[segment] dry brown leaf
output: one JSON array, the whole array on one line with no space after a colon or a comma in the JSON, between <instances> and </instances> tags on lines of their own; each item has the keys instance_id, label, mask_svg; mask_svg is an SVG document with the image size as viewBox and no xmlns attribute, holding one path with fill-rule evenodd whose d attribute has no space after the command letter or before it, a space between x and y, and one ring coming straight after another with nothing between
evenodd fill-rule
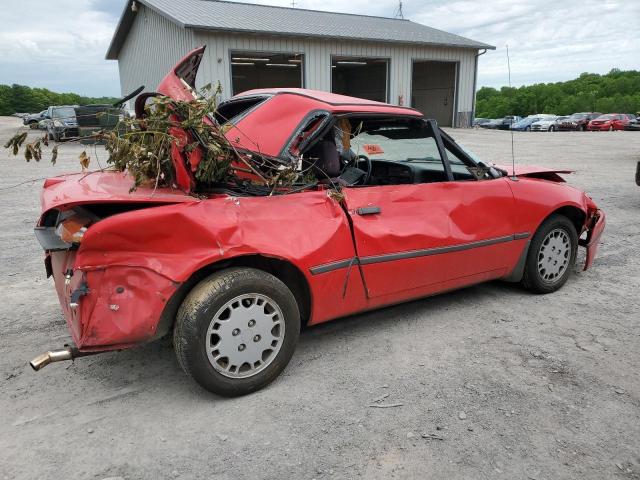
<instances>
[{"instance_id":1,"label":"dry brown leaf","mask_svg":"<svg viewBox=\"0 0 640 480\"><path fill-rule=\"evenodd\" d=\"M79 158L80 164L82 168L82 171L85 171L89 166L90 162L90 158L87 154L85 150L80 154Z\"/></svg>"}]
</instances>

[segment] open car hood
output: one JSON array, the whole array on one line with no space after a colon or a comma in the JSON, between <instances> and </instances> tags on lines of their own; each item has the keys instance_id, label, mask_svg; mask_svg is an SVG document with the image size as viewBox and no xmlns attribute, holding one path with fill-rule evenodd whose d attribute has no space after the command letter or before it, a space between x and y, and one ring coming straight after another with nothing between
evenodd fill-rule
<instances>
[{"instance_id":1,"label":"open car hood","mask_svg":"<svg viewBox=\"0 0 640 480\"><path fill-rule=\"evenodd\" d=\"M558 182L562 182L566 181L558 174L569 174L574 172L573 170L552 168L528 165L515 165L515 175L518 177L522 177L539 178ZM506 172L511 176L513 172L513 166L509 165L496 165L494 166Z\"/></svg>"}]
</instances>

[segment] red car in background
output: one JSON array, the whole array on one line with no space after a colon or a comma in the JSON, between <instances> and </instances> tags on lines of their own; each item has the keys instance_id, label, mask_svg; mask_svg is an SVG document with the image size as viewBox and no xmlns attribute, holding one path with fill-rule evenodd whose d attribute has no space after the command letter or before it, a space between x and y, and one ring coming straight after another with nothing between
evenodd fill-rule
<instances>
[{"instance_id":1,"label":"red car in background","mask_svg":"<svg viewBox=\"0 0 640 480\"><path fill-rule=\"evenodd\" d=\"M587 130L592 131L605 131L624 130L624 127L629 124L631 120L629 116L625 114L611 113L613 114L604 114L590 121L587 126Z\"/></svg>"},{"instance_id":2,"label":"red car in background","mask_svg":"<svg viewBox=\"0 0 640 480\"><path fill-rule=\"evenodd\" d=\"M172 334L177 358L186 373L206 389L224 396L244 395L268 384L282 372L293 355L301 327L498 278L519 283L537 294L557 291L571 275L579 245L587 249L585 269L592 264L605 223L605 215L585 193L564 183L562 169L538 167L499 167L479 161L417 110L302 88L247 91L221 104L216 115L230 141L259 167L260 156L276 159L284 165L317 172L317 182L278 194L257 189L235 191L231 186L188 195L197 188L186 150L175 144L172 155L178 189L143 186L130 193L132 179L127 174L104 171L65 175L46 180L42 192L42 212L35 233L45 251L47 272L52 278L75 345L42 354L30 363L35 370L53 362L104 351L125 349ZM181 100L191 100L204 46L185 57L162 81L157 92Z\"/></svg>"}]
</instances>

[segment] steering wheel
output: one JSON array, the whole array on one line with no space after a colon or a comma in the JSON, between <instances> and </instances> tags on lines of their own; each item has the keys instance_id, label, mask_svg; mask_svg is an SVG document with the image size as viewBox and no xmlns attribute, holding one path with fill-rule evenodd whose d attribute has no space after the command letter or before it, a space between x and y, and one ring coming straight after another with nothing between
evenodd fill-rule
<instances>
[{"instance_id":1,"label":"steering wheel","mask_svg":"<svg viewBox=\"0 0 640 480\"><path fill-rule=\"evenodd\" d=\"M350 167L358 169L365 172L365 175L360 177L354 182L350 185L367 185L370 179L372 171L372 163L369 157L360 153L359 155L353 157L345 166L343 173L349 169ZM362 162L366 162L366 169L361 169L358 165Z\"/></svg>"}]
</instances>

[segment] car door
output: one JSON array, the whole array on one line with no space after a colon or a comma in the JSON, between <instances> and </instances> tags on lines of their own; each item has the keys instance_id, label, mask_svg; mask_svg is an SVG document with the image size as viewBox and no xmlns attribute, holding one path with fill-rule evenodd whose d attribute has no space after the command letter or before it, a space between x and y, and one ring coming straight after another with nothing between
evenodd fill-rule
<instances>
[{"instance_id":1,"label":"car door","mask_svg":"<svg viewBox=\"0 0 640 480\"><path fill-rule=\"evenodd\" d=\"M516 232L513 194L505 177L482 180L455 180L444 151L442 158L442 172L448 180L439 182L345 188L345 200L352 223L357 254L368 297L385 299L379 303L388 303L450 289L506 275L516 263L524 244L518 240L524 237L523 232Z\"/></svg>"}]
</instances>

